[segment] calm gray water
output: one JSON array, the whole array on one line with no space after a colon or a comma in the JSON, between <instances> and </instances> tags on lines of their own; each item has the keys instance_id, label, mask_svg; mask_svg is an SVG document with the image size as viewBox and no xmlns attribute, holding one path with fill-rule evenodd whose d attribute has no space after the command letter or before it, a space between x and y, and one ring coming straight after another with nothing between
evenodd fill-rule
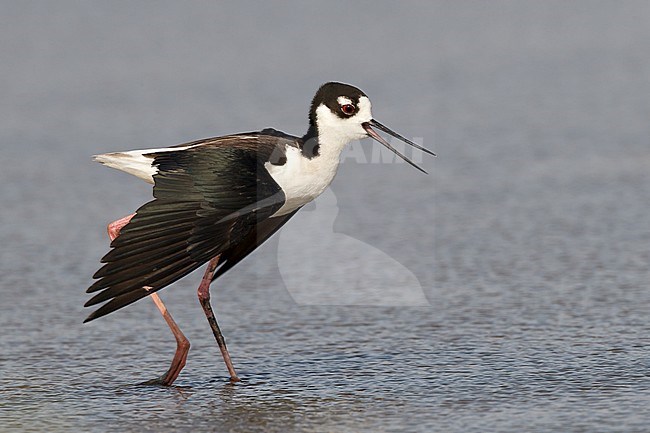
<instances>
[{"instance_id":1,"label":"calm gray water","mask_svg":"<svg viewBox=\"0 0 650 433\"><path fill-rule=\"evenodd\" d=\"M649 2L429 2L425 4L367 2L319 4L220 5L207 2L5 2L0 5L0 204L0 431L440 432L650 431L650 33ZM375 117L408 137L418 137L441 156L423 161L428 177L403 164L364 164L358 154L347 156L332 189L337 201L334 224L324 231L289 224L282 236L292 239L338 234L387 255L418 279L430 306L328 306L295 302L278 259L308 259L317 253L292 252L276 238L213 286L215 307L243 383L231 385L194 293L201 275L194 274L161 293L193 345L186 368L173 388L137 385L164 372L174 349L173 338L149 300L83 326L85 291L107 248L105 224L132 211L151 196L148 184L90 162L92 153L170 145L198 138L273 126L297 134L305 131L307 105L319 83L337 79L358 85L372 97ZM340 270L351 266L337 254L319 254L322 277L340 283ZM371 161L372 143L362 143Z\"/></svg>"}]
</instances>

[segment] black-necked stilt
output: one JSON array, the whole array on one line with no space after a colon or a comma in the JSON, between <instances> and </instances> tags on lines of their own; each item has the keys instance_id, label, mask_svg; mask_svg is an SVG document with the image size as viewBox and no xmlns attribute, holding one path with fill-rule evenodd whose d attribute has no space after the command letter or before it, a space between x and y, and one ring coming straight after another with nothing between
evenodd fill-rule
<instances>
[{"instance_id":1,"label":"black-necked stilt","mask_svg":"<svg viewBox=\"0 0 650 433\"><path fill-rule=\"evenodd\" d=\"M106 264L93 275L97 280L86 292L96 294L84 306L91 306L107 302L88 316L86 322L113 312L150 295L177 339L177 349L169 371L151 383L172 384L184 366L190 343L177 326L156 292L193 271L207 262L208 266L198 289L198 297L214 334L233 382L239 381L211 306L209 288L210 283L235 265L271 236L303 206L319 196L333 180L338 167L341 151L349 142L371 136L420 171L424 171L394 148L372 128L382 131L418 149L435 156L432 152L394 132L372 118L370 100L361 90L346 84L331 82L320 87L311 103L308 132L302 137L291 136L273 129L206 139L166 148L110 153L96 156L95 161L134 175L153 185L154 200L143 205L133 214L109 224L108 229L112 248L101 260Z\"/></svg>"}]
</instances>

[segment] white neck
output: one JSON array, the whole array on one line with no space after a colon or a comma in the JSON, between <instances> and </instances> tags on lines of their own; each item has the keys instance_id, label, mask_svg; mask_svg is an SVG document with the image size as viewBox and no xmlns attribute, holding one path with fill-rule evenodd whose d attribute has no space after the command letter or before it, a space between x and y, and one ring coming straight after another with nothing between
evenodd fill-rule
<instances>
[{"instance_id":1,"label":"white neck","mask_svg":"<svg viewBox=\"0 0 650 433\"><path fill-rule=\"evenodd\" d=\"M321 104L316 110L316 122L318 134L318 154L307 158L300 149L293 147L286 147L287 161L283 166L275 166L267 163L266 168L274 179L283 190L285 195L285 203L280 210L276 212L274 216L284 215L310 202L321 194L331 183L337 171L342 150L353 140L358 140L367 136L366 131L362 128L362 123L371 120L370 101L365 97L361 97L358 104L359 110L355 116L348 118L342 118L331 112L327 106Z\"/></svg>"}]
</instances>

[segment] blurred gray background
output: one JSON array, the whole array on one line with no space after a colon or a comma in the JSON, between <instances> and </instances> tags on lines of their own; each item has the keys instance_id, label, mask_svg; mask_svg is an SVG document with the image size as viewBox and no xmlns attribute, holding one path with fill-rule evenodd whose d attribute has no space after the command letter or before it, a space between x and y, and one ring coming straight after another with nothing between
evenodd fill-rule
<instances>
[{"instance_id":1,"label":"blurred gray background","mask_svg":"<svg viewBox=\"0 0 650 433\"><path fill-rule=\"evenodd\" d=\"M425 431L648 431L650 397L649 312L650 176L650 3L641 1L242 2L0 1L0 365L0 431ZM83 327L85 291L108 245L104 226L150 200L151 187L134 178L90 162L91 154L171 145L200 138L272 127L299 135L306 131L308 103L319 85L331 79L355 84L371 96L375 118L408 137L418 137L440 157L422 159L429 177L403 164L361 164L346 158L332 187L339 208L332 230L385 252L419 280L429 307L298 305L289 294L278 269L278 239L273 240L215 284L212 299L243 383L232 387L194 293L201 275L192 275L161 294L193 345L187 366L173 389L136 385L165 372L175 343L148 299ZM351 265L335 255L321 265L323 278ZM317 248L320 232L291 232L287 239L313 236ZM373 144L361 144L370 156Z\"/></svg>"}]
</instances>

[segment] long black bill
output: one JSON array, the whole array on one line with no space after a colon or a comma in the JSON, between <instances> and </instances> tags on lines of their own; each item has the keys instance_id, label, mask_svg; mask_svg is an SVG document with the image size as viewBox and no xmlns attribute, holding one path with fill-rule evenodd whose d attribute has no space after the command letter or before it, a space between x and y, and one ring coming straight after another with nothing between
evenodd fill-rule
<instances>
[{"instance_id":1,"label":"long black bill","mask_svg":"<svg viewBox=\"0 0 650 433\"><path fill-rule=\"evenodd\" d=\"M426 174L428 173L412 161L402 154L392 146L382 137L370 127L373 126L382 131L422 151L435 157L437 155L429 150L396 133L376 120L372 119L370 121L362 124L363 127L371 138L376 140L394 153L406 162L420 171Z\"/></svg>"}]
</instances>

